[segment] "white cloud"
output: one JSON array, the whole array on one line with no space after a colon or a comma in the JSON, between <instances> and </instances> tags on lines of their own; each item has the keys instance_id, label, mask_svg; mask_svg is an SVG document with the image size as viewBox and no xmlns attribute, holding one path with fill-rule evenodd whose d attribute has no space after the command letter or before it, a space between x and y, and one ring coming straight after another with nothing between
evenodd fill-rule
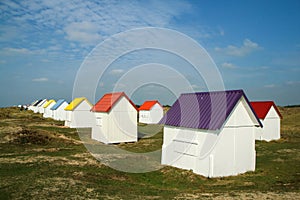
<instances>
[{"instance_id":1,"label":"white cloud","mask_svg":"<svg viewBox=\"0 0 300 200\"><path fill-rule=\"evenodd\" d=\"M46 38L49 36L53 37L57 36L61 37L64 33L67 40L79 42L82 44L95 45L94 42L98 42L107 36L114 34L133 28L148 26L167 27L175 17L179 17L183 13L188 12L193 8L191 4L187 2L177 1L172 1L172 4L162 1L152 1L148 2L132 1L116 1L112 0L106 1L87 1L75 0L69 1L59 0L54 1L34 0L30 1L23 1L15 2L6 1L0 5L0 9L4 11L8 19L3 24L7 23L8 25L4 30L12 30L9 32L14 32L13 37L19 40L21 36L34 41L33 30L38 30L44 32L49 30L48 34L42 34ZM5 38L10 37L12 34L7 33Z\"/></svg>"},{"instance_id":2,"label":"white cloud","mask_svg":"<svg viewBox=\"0 0 300 200\"><path fill-rule=\"evenodd\" d=\"M41 62L47 63L52 62L48 59L41 59Z\"/></svg>"},{"instance_id":3,"label":"white cloud","mask_svg":"<svg viewBox=\"0 0 300 200\"><path fill-rule=\"evenodd\" d=\"M109 73L113 75L119 75L125 72L124 71L123 69L114 69L109 72Z\"/></svg>"},{"instance_id":4,"label":"white cloud","mask_svg":"<svg viewBox=\"0 0 300 200\"><path fill-rule=\"evenodd\" d=\"M24 48L4 48L3 50L7 52L9 52L21 54L30 54L33 52L28 49Z\"/></svg>"},{"instance_id":5,"label":"white cloud","mask_svg":"<svg viewBox=\"0 0 300 200\"><path fill-rule=\"evenodd\" d=\"M35 50L31 50L27 48L15 48L7 47L2 49L1 48L1 53L8 55L17 55L15 54L22 55L40 55L46 52L46 50L44 49Z\"/></svg>"},{"instance_id":6,"label":"white cloud","mask_svg":"<svg viewBox=\"0 0 300 200\"><path fill-rule=\"evenodd\" d=\"M125 87L126 89L126 84L120 83L115 83L112 85L114 89L114 91L120 91L124 89Z\"/></svg>"},{"instance_id":7,"label":"white cloud","mask_svg":"<svg viewBox=\"0 0 300 200\"><path fill-rule=\"evenodd\" d=\"M289 85L296 85L300 84L300 81L287 81L286 84Z\"/></svg>"},{"instance_id":8,"label":"white cloud","mask_svg":"<svg viewBox=\"0 0 300 200\"><path fill-rule=\"evenodd\" d=\"M239 47L232 45L227 46L226 48L221 48L217 47L216 46L215 51L224 53L228 55L234 56L238 56L240 57L245 56L255 51L262 49L257 43L250 41L252 40L246 39L243 41L243 45Z\"/></svg>"},{"instance_id":9,"label":"white cloud","mask_svg":"<svg viewBox=\"0 0 300 200\"><path fill-rule=\"evenodd\" d=\"M238 67L231 63L225 62L224 64L223 62L221 66L224 68L230 69L234 69L238 68Z\"/></svg>"},{"instance_id":10,"label":"white cloud","mask_svg":"<svg viewBox=\"0 0 300 200\"><path fill-rule=\"evenodd\" d=\"M204 87L196 85L197 84L192 84L191 86L193 89L194 90L200 91L206 89ZM188 89L190 89L189 87Z\"/></svg>"},{"instance_id":11,"label":"white cloud","mask_svg":"<svg viewBox=\"0 0 300 200\"><path fill-rule=\"evenodd\" d=\"M0 35L1 33L0 41L2 42L6 42L12 40L16 39L14 38L23 39L24 36L21 34L21 30L20 30L21 28L14 25L7 25L1 24L0 29ZM0 9L1 11L1 6Z\"/></svg>"},{"instance_id":12,"label":"white cloud","mask_svg":"<svg viewBox=\"0 0 300 200\"><path fill-rule=\"evenodd\" d=\"M275 84L267 84L269 85L264 85L265 88L274 88L275 86Z\"/></svg>"},{"instance_id":13,"label":"white cloud","mask_svg":"<svg viewBox=\"0 0 300 200\"><path fill-rule=\"evenodd\" d=\"M62 47L58 44L48 47L48 50L51 51L57 51L62 49Z\"/></svg>"},{"instance_id":14,"label":"white cloud","mask_svg":"<svg viewBox=\"0 0 300 200\"><path fill-rule=\"evenodd\" d=\"M48 80L48 78L42 77L41 78L37 78L31 80L34 82L47 82Z\"/></svg>"},{"instance_id":15,"label":"white cloud","mask_svg":"<svg viewBox=\"0 0 300 200\"><path fill-rule=\"evenodd\" d=\"M268 66L261 66L260 69L264 70L269 69L271 68Z\"/></svg>"},{"instance_id":16,"label":"white cloud","mask_svg":"<svg viewBox=\"0 0 300 200\"><path fill-rule=\"evenodd\" d=\"M223 36L225 35L225 32L222 28L220 31L220 35Z\"/></svg>"},{"instance_id":17,"label":"white cloud","mask_svg":"<svg viewBox=\"0 0 300 200\"><path fill-rule=\"evenodd\" d=\"M98 32L100 30L97 24L95 23L84 21L86 22L75 22L68 25L64 29L67 35L66 37L68 40L80 42L88 44L97 44L101 41L102 37L101 36Z\"/></svg>"}]
</instances>

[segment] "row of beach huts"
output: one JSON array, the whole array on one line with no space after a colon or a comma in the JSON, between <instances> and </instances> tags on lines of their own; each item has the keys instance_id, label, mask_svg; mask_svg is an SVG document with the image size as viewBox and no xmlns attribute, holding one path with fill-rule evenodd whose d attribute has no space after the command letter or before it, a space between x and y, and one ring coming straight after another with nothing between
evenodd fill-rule
<instances>
[{"instance_id":1,"label":"row of beach huts","mask_svg":"<svg viewBox=\"0 0 300 200\"><path fill-rule=\"evenodd\" d=\"M255 140L263 140L268 141L280 139L280 123L282 116L273 101L249 102L243 90L229 90L223 91L188 93L181 94L175 102L165 114L162 106L158 100L145 101L138 109L128 96L123 92L109 93L104 95L94 106L84 97L76 98L70 103L62 99L57 101L44 99L33 102L28 108L36 113L42 113L43 117L58 120L65 121L65 126L73 128L92 128L91 138L100 142L107 144L138 141L138 122L146 124L163 124L163 142L161 160L162 164L189 170L207 177L219 177L235 175L249 171L254 171L256 161Z\"/></svg>"}]
</instances>

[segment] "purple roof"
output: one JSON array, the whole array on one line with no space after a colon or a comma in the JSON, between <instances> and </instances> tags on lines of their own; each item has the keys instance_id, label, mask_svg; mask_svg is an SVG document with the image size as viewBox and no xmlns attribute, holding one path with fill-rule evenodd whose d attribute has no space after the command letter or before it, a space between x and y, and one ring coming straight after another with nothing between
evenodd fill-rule
<instances>
[{"instance_id":1,"label":"purple roof","mask_svg":"<svg viewBox=\"0 0 300 200\"><path fill-rule=\"evenodd\" d=\"M246 96L242 90L231 90L229 91L205 92L195 93L191 93L181 94L181 95L172 106L159 123L172 126L181 127L201 129L212 130L216 130L221 128L226 120L241 97L244 97L261 127L262 125L252 108Z\"/></svg>"}]
</instances>

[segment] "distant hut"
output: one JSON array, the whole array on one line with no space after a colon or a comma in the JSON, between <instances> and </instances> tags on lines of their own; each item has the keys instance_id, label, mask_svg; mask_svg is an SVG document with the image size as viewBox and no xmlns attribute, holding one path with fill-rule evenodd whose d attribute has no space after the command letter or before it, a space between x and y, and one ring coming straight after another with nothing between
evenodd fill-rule
<instances>
[{"instance_id":1,"label":"distant hut","mask_svg":"<svg viewBox=\"0 0 300 200\"><path fill-rule=\"evenodd\" d=\"M28 110L33 110L34 105L40 100L35 100L35 101L31 103L28 107Z\"/></svg>"},{"instance_id":2,"label":"distant hut","mask_svg":"<svg viewBox=\"0 0 300 200\"><path fill-rule=\"evenodd\" d=\"M156 100L152 100L150 101L145 101L141 106L139 109L139 122L141 123L152 124L156 124L160 121L163 116L163 108L161 104Z\"/></svg>"},{"instance_id":3,"label":"distant hut","mask_svg":"<svg viewBox=\"0 0 300 200\"><path fill-rule=\"evenodd\" d=\"M258 117L262 123L263 125L262 129L258 129L256 133L256 139L259 140L263 140L267 141L276 140L280 139L280 124L282 117L281 112L280 114L279 110L273 101L259 101L255 102L251 102L251 105L255 112Z\"/></svg>"},{"instance_id":4,"label":"distant hut","mask_svg":"<svg viewBox=\"0 0 300 200\"><path fill-rule=\"evenodd\" d=\"M79 97L81 98L75 98L65 109L66 113L66 117L65 126L67 126L71 128L85 128L92 127L92 123L94 122L94 117L92 112L90 112L91 109L93 105L84 97Z\"/></svg>"},{"instance_id":5,"label":"distant hut","mask_svg":"<svg viewBox=\"0 0 300 200\"><path fill-rule=\"evenodd\" d=\"M44 109L43 117L45 118L49 118L52 117L51 107L56 104L56 101L52 99L53 100L50 100L46 103L45 103L43 107Z\"/></svg>"},{"instance_id":6,"label":"distant hut","mask_svg":"<svg viewBox=\"0 0 300 200\"><path fill-rule=\"evenodd\" d=\"M40 101L40 102L36 107L34 111L36 113L42 113L43 111L43 106L47 101L47 99L44 99Z\"/></svg>"},{"instance_id":7,"label":"distant hut","mask_svg":"<svg viewBox=\"0 0 300 200\"><path fill-rule=\"evenodd\" d=\"M40 100L38 100L31 106L31 110L35 113L37 113L38 107L37 107L40 103L42 100L41 98Z\"/></svg>"},{"instance_id":8,"label":"distant hut","mask_svg":"<svg viewBox=\"0 0 300 200\"><path fill-rule=\"evenodd\" d=\"M65 109L69 104L63 99L61 99L57 101L55 105L51 107L51 117L56 120L61 121L65 121L67 118L67 111Z\"/></svg>"}]
</instances>

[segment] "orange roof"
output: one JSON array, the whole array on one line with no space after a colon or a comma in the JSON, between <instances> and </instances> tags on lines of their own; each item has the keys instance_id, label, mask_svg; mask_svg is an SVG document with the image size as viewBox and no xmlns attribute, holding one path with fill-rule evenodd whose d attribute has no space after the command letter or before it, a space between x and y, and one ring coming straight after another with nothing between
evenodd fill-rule
<instances>
[{"instance_id":1,"label":"orange roof","mask_svg":"<svg viewBox=\"0 0 300 200\"><path fill-rule=\"evenodd\" d=\"M92 108L91 111L96 112L109 112L111 109L118 101L121 97L125 97L133 106L136 110L137 110L136 106L134 104L128 97L124 92L118 92L114 93L108 93L103 96Z\"/></svg>"},{"instance_id":2,"label":"orange roof","mask_svg":"<svg viewBox=\"0 0 300 200\"><path fill-rule=\"evenodd\" d=\"M140 110L150 110L157 102L161 107L161 104L156 100L153 100L149 101L145 101L141 106L139 109Z\"/></svg>"},{"instance_id":3,"label":"orange roof","mask_svg":"<svg viewBox=\"0 0 300 200\"><path fill-rule=\"evenodd\" d=\"M265 118L267 114L271 108L273 106L276 111L280 117L281 119L282 117L282 116L279 111L277 107L273 101L261 101L257 102L250 102L251 105L256 114L259 119L265 119Z\"/></svg>"}]
</instances>

